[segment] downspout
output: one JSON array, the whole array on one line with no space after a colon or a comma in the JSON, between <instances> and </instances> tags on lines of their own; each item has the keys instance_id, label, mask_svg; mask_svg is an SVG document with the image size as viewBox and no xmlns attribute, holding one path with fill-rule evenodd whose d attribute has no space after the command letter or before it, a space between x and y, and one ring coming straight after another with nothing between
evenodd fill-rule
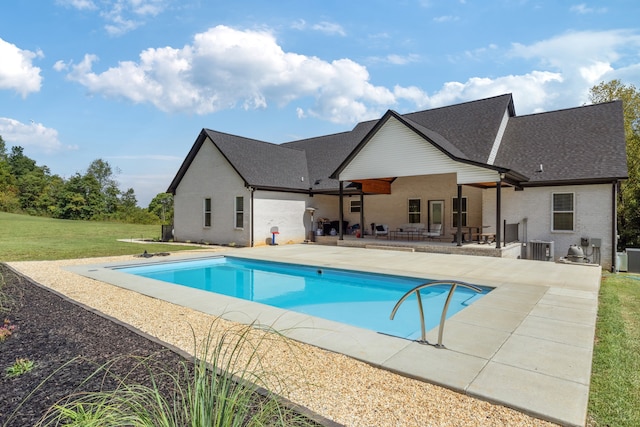
<instances>
[{"instance_id":1,"label":"downspout","mask_svg":"<svg viewBox=\"0 0 640 427\"><path fill-rule=\"evenodd\" d=\"M617 227L617 195L618 181L614 181L612 187L612 242L612 251L611 268L611 272L616 272L617 256L617 234L618 236Z\"/></svg>"},{"instance_id":2,"label":"downspout","mask_svg":"<svg viewBox=\"0 0 640 427\"><path fill-rule=\"evenodd\" d=\"M339 240L344 240L344 236L343 223L344 219L343 206L343 181L339 181Z\"/></svg>"},{"instance_id":3,"label":"downspout","mask_svg":"<svg viewBox=\"0 0 640 427\"><path fill-rule=\"evenodd\" d=\"M496 245L496 249L500 249L501 245L500 243L501 239L501 181L502 177L497 183L496 188Z\"/></svg>"},{"instance_id":4,"label":"downspout","mask_svg":"<svg viewBox=\"0 0 640 427\"><path fill-rule=\"evenodd\" d=\"M250 223L249 232L250 234L249 239L250 243L250 247L254 247L254 193L255 189L252 186L248 187L250 194Z\"/></svg>"}]
</instances>

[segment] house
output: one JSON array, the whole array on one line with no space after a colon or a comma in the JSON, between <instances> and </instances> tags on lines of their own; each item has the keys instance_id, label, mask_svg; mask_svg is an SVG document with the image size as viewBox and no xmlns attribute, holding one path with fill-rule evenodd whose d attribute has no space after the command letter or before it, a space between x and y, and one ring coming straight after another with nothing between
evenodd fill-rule
<instances>
[{"instance_id":1,"label":"house","mask_svg":"<svg viewBox=\"0 0 640 427\"><path fill-rule=\"evenodd\" d=\"M615 264L617 238L616 205L620 182L627 178L627 172L622 103L618 101L523 116L517 116L511 94L407 114L388 111L380 119L359 123L351 131L279 144L272 144L203 128L168 189L174 196L174 236L176 240L248 246L304 242L319 231L335 230L338 240L355 231L363 238L373 224L386 224L391 231L416 223L428 229L439 223L443 241L462 243L468 228L477 225L477 232L496 235L494 246L502 256L519 256L525 252L504 251L505 224L516 224L518 242L552 242L550 258L564 257L572 244L584 248L586 256L594 256L606 269ZM320 219L334 222L328 227Z\"/></svg>"}]
</instances>

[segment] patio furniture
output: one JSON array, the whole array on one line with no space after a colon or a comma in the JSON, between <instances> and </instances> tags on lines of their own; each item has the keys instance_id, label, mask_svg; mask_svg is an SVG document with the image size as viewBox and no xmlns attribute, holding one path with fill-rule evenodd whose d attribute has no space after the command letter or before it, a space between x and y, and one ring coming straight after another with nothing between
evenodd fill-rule
<instances>
[{"instance_id":1,"label":"patio furniture","mask_svg":"<svg viewBox=\"0 0 640 427\"><path fill-rule=\"evenodd\" d=\"M442 228L442 224L432 224L429 230L425 230L421 232L421 237L428 238L434 238L439 237L441 236Z\"/></svg>"},{"instance_id":2,"label":"patio furniture","mask_svg":"<svg viewBox=\"0 0 640 427\"><path fill-rule=\"evenodd\" d=\"M376 224L374 230L375 238L377 238L380 236L386 236L388 237L389 230L388 229L388 225L386 224Z\"/></svg>"},{"instance_id":3,"label":"patio furniture","mask_svg":"<svg viewBox=\"0 0 640 427\"><path fill-rule=\"evenodd\" d=\"M425 229L425 224L421 223L406 223L397 228L392 234L393 238L399 239L403 239L412 240L415 238L419 238L421 234Z\"/></svg>"},{"instance_id":4,"label":"patio furniture","mask_svg":"<svg viewBox=\"0 0 640 427\"><path fill-rule=\"evenodd\" d=\"M485 243L483 244L494 243L495 241L495 233L481 233L479 236L479 243ZM481 237L482 239L482 240L480 239Z\"/></svg>"}]
</instances>

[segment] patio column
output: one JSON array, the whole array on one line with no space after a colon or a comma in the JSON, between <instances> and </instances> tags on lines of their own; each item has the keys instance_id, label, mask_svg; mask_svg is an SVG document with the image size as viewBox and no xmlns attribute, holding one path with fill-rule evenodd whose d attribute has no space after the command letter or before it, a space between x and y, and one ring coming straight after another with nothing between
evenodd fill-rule
<instances>
[{"instance_id":1,"label":"patio column","mask_svg":"<svg viewBox=\"0 0 640 427\"><path fill-rule=\"evenodd\" d=\"M364 230L365 232L364 223L364 194L361 189L360 196L360 238L364 238Z\"/></svg>"},{"instance_id":2,"label":"patio column","mask_svg":"<svg viewBox=\"0 0 640 427\"><path fill-rule=\"evenodd\" d=\"M501 180L497 182L496 189L496 243L496 247L498 250L501 246Z\"/></svg>"},{"instance_id":3,"label":"patio column","mask_svg":"<svg viewBox=\"0 0 640 427\"><path fill-rule=\"evenodd\" d=\"M456 238L457 246L462 246L462 185L458 184L457 189L457 201L458 205L457 220L457 231Z\"/></svg>"},{"instance_id":4,"label":"patio column","mask_svg":"<svg viewBox=\"0 0 640 427\"><path fill-rule=\"evenodd\" d=\"M344 240L343 219L344 221L343 206L343 182L339 180L339 240Z\"/></svg>"}]
</instances>

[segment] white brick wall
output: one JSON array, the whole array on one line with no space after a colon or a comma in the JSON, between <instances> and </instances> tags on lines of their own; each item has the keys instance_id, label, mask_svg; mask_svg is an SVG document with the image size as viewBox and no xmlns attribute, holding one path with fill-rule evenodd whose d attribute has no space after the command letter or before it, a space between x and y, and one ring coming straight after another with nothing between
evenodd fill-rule
<instances>
[{"instance_id":1,"label":"white brick wall","mask_svg":"<svg viewBox=\"0 0 640 427\"><path fill-rule=\"evenodd\" d=\"M524 191L516 191L512 188L503 188L501 194L501 203L502 219L510 223L520 223L519 232L521 241L525 238L524 231L528 241L533 240L554 241L554 259L566 256L570 245L580 245L580 237L598 238L602 240L601 255L601 266L610 270L612 254L612 184L568 186L526 188ZM568 193L572 191L575 195L575 230L570 232L552 232L552 193ZM488 189L484 191L483 204L483 218L494 218L496 210L496 189ZM492 223L491 231L495 233L495 227ZM526 231L524 227L526 217ZM588 249L586 255L592 250Z\"/></svg>"},{"instance_id":2,"label":"white brick wall","mask_svg":"<svg viewBox=\"0 0 640 427\"><path fill-rule=\"evenodd\" d=\"M229 243L234 242L241 245L247 245L250 238L249 222L250 192L245 188L242 180L211 142L207 140L202 146L177 188L174 200L174 236L175 240L212 243ZM243 228L234 228L235 208L234 204L236 196L244 196L245 222ZM212 198L212 227L204 227L204 219L203 202L205 198Z\"/></svg>"}]
</instances>

